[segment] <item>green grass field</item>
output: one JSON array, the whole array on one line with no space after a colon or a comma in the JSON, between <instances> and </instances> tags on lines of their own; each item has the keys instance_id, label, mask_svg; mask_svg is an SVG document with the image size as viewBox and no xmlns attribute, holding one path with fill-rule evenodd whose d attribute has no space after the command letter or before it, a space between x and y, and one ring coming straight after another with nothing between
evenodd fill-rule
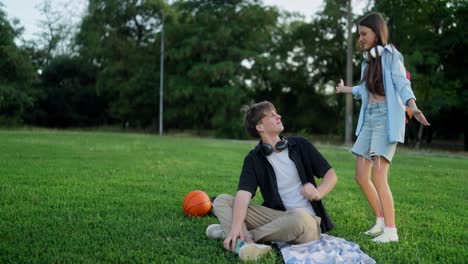
<instances>
[{"instance_id":1,"label":"green grass field","mask_svg":"<svg viewBox=\"0 0 468 264\"><path fill-rule=\"evenodd\" d=\"M237 256L224 250L220 241L210 240L205 235L205 226L218 222L214 217L190 218L183 215L181 206L184 195L193 189L201 189L212 195L223 193L235 194L243 157L256 142L131 134L96 132L70 132L47 130L0 130L0 263L239 263ZM373 224L374 219L365 199L354 180L354 157L344 148L316 144L335 169L340 180L335 189L323 200L337 227L331 234L358 243L363 251L380 263L468 263L468 225L467 221L468 179L468 155L424 154L398 149L391 168L389 181L394 195L400 242L391 244L375 244L361 233ZM279 263L281 259L271 254L259 263ZM259 193L254 202L261 202Z\"/></svg>"}]
</instances>

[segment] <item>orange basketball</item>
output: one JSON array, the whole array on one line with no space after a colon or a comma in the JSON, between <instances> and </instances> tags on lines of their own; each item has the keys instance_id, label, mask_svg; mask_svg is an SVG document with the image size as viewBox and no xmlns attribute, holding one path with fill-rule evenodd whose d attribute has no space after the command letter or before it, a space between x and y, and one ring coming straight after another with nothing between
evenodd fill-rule
<instances>
[{"instance_id":1,"label":"orange basketball","mask_svg":"<svg viewBox=\"0 0 468 264\"><path fill-rule=\"evenodd\" d=\"M204 192L200 190L196 190L189 192L185 197L183 203L183 210L185 214L192 217L193 216L198 216L202 217L207 215L210 211L212 206L209 196Z\"/></svg>"}]
</instances>

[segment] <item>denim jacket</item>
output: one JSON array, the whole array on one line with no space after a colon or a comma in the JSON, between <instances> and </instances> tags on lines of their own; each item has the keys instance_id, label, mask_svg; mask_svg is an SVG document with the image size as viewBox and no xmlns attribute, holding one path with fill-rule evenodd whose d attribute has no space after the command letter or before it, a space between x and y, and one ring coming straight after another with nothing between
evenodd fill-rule
<instances>
[{"instance_id":1,"label":"denim jacket","mask_svg":"<svg viewBox=\"0 0 468 264\"><path fill-rule=\"evenodd\" d=\"M388 109L387 113L388 141L389 143L404 142L405 126L405 107L409 99L416 99L412 90L410 81L406 77L406 70L403 63L403 57L399 51L392 45L386 45L383 50L381 56L383 80L387 107ZM369 92L364 81L351 89L355 99L361 99L362 103L355 135L358 136L363 126L365 112L368 105L369 96ZM361 79L362 79L368 62L364 60L361 67Z\"/></svg>"}]
</instances>

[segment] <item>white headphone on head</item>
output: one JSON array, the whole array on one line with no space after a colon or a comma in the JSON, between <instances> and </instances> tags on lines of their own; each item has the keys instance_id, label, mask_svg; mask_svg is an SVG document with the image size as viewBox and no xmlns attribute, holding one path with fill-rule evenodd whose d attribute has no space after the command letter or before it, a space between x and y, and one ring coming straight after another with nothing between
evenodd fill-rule
<instances>
[{"instance_id":1,"label":"white headphone on head","mask_svg":"<svg viewBox=\"0 0 468 264\"><path fill-rule=\"evenodd\" d=\"M368 51L363 52L363 56L366 61L368 61L370 60L369 53L371 57L375 59L377 55L376 53L376 49L378 54L380 57L384 49L384 47L380 45L376 45Z\"/></svg>"}]
</instances>

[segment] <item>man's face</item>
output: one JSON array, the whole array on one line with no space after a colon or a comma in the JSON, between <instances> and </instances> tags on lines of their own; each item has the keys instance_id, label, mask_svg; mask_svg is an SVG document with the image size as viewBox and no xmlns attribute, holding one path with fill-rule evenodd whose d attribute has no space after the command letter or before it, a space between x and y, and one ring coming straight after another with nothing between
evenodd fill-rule
<instances>
[{"instance_id":1,"label":"man's face","mask_svg":"<svg viewBox=\"0 0 468 264\"><path fill-rule=\"evenodd\" d=\"M279 135L284 129L284 127L281 121L281 117L280 115L276 113L276 109L271 109L273 110L268 110L265 112L265 116L262 118L257 126L257 130L260 132L264 132L265 134L272 135Z\"/></svg>"}]
</instances>

